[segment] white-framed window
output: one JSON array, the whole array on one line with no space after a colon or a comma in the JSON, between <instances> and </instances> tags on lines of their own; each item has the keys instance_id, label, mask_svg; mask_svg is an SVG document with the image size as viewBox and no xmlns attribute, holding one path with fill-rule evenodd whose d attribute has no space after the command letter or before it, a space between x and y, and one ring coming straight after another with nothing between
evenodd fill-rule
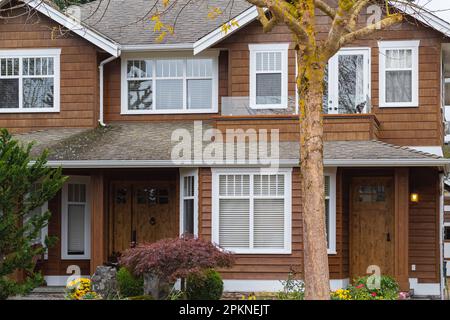
<instances>
[{"instance_id":1,"label":"white-framed window","mask_svg":"<svg viewBox=\"0 0 450 320\"><path fill-rule=\"evenodd\" d=\"M414 41L379 41L379 82L380 89L379 93L380 107L418 107L419 99L419 50L420 40Z\"/></svg>"},{"instance_id":2,"label":"white-framed window","mask_svg":"<svg viewBox=\"0 0 450 320\"><path fill-rule=\"evenodd\" d=\"M337 254L336 247L336 174L337 168L326 168L324 171L325 205L326 224L327 244L328 254Z\"/></svg>"},{"instance_id":3,"label":"white-framed window","mask_svg":"<svg viewBox=\"0 0 450 320\"><path fill-rule=\"evenodd\" d=\"M187 234L198 236L198 169L180 169L180 235Z\"/></svg>"},{"instance_id":4,"label":"white-framed window","mask_svg":"<svg viewBox=\"0 0 450 320\"><path fill-rule=\"evenodd\" d=\"M0 98L0 113L14 113L21 112L25 113L34 112L59 112L60 108L60 49L25 49L23 50L0 50Z\"/></svg>"},{"instance_id":5,"label":"white-framed window","mask_svg":"<svg viewBox=\"0 0 450 320\"><path fill-rule=\"evenodd\" d=\"M330 59L325 72L324 83L323 112L327 114L344 114L367 113L370 109L370 48L356 47L350 48L343 48Z\"/></svg>"},{"instance_id":6,"label":"white-framed window","mask_svg":"<svg viewBox=\"0 0 450 320\"><path fill-rule=\"evenodd\" d=\"M72 176L64 185L62 191L62 204L61 235L61 255L62 259L90 259L90 181L89 177L79 176Z\"/></svg>"},{"instance_id":7,"label":"white-framed window","mask_svg":"<svg viewBox=\"0 0 450 320\"><path fill-rule=\"evenodd\" d=\"M24 216L24 222L25 222L32 218L33 216L38 215L42 215L46 212L48 211L48 202L46 202L41 206L36 208ZM48 225L47 225L41 229L41 231L38 236L34 239L33 240L33 244L41 244L44 248L45 246L45 240L48 235ZM46 251L44 256L46 260L48 257L48 252Z\"/></svg>"},{"instance_id":8,"label":"white-framed window","mask_svg":"<svg viewBox=\"0 0 450 320\"><path fill-rule=\"evenodd\" d=\"M129 55L122 58L122 100L121 114L155 114L178 113L213 113L218 111L218 52L214 54L210 53L197 57L175 56L155 56Z\"/></svg>"},{"instance_id":9,"label":"white-framed window","mask_svg":"<svg viewBox=\"0 0 450 320\"><path fill-rule=\"evenodd\" d=\"M268 170L248 169L213 169L212 184L213 205L212 212L212 238L213 242L228 250L241 254L291 254L291 169Z\"/></svg>"},{"instance_id":10,"label":"white-framed window","mask_svg":"<svg viewBox=\"0 0 450 320\"><path fill-rule=\"evenodd\" d=\"M281 44L249 44L250 56L250 86L249 90L250 100L250 107L257 109L267 109L288 108L288 55L289 43Z\"/></svg>"}]
</instances>

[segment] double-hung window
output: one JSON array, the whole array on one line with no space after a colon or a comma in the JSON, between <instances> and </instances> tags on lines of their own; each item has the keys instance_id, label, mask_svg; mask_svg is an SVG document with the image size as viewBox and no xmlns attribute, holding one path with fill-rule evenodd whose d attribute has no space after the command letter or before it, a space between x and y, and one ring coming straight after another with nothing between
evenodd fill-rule
<instances>
[{"instance_id":1,"label":"double-hung window","mask_svg":"<svg viewBox=\"0 0 450 320\"><path fill-rule=\"evenodd\" d=\"M31 50L8 50L0 51L0 98L0 113L27 112L57 112L59 111L60 61L60 49L35 49Z\"/></svg>"},{"instance_id":2,"label":"double-hung window","mask_svg":"<svg viewBox=\"0 0 450 320\"><path fill-rule=\"evenodd\" d=\"M180 169L180 194L181 192L180 201L180 235L191 235L198 236L198 173L197 169Z\"/></svg>"},{"instance_id":3,"label":"double-hung window","mask_svg":"<svg viewBox=\"0 0 450 320\"><path fill-rule=\"evenodd\" d=\"M62 259L90 259L90 204L89 177L73 176L69 180L63 187L62 192L62 215L61 224L62 228L61 237Z\"/></svg>"},{"instance_id":4,"label":"double-hung window","mask_svg":"<svg viewBox=\"0 0 450 320\"><path fill-rule=\"evenodd\" d=\"M280 170L276 172L267 172L256 170L245 170L239 171L216 169L213 173L213 241L222 247L237 253L260 254L291 254L291 170Z\"/></svg>"},{"instance_id":5,"label":"double-hung window","mask_svg":"<svg viewBox=\"0 0 450 320\"><path fill-rule=\"evenodd\" d=\"M336 254L336 168L324 170L325 208L325 214L326 230L327 242L328 254Z\"/></svg>"},{"instance_id":6,"label":"double-hung window","mask_svg":"<svg viewBox=\"0 0 450 320\"><path fill-rule=\"evenodd\" d=\"M419 47L420 41L380 41L379 46L380 54L379 58L380 88L380 107L418 107L418 95L419 79L418 75L419 61Z\"/></svg>"},{"instance_id":7,"label":"double-hung window","mask_svg":"<svg viewBox=\"0 0 450 320\"><path fill-rule=\"evenodd\" d=\"M123 60L122 70L122 114L130 114L173 113L202 113L217 112L218 99L217 56L216 57L182 58L178 57L168 58L131 58Z\"/></svg>"},{"instance_id":8,"label":"double-hung window","mask_svg":"<svg viewBox=\"0 0 450 320\"><path fill-rule=\"evenodd\" d=\"M287 108L288 104L288 52L289 44L249 44L250 56L250 107L257 109L266 109Z\"/></svg>"}]
</instances>

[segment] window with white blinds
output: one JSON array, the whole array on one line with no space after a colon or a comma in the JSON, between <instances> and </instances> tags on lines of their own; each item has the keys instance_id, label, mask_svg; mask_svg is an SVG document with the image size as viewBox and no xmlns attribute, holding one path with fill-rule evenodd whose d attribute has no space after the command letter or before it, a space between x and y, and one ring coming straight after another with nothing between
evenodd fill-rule
<instances>
[{"instance_id":1,"label":"window with white blinds","mask_svg":"<svg viewBox=\"0 0 450 320\"><path fill-rule=\"evenodd\" d=\"M32 49L28 50L10 50L0 51L0 98L0 113L23 112L55 112L59 111L59 73L60 49Z\"/></svg>"},{"instance_id":2,"label":"window with white blinds","mask_svg":"<svg viewBox=\"0 0 450 320\"><path fill-rule=\"evenodd\" d=\"M290 171L272 173L250 172L238 172L228 173L219 171L213 175L214 202L213 219L213 240L222 247L237 253L289 253L291 249L290 230L291 222Z\"/></svg>"},{"instance_id":3,"label":"window with white blinds","mask_svg":"<svg viewBox=\"0 0 450 320\"><path fill-rule=\"evenodd\" d=\"M380 107L418 107L418 86L419 80L418 76L419 58L419 47L420 41L379 41L380 63Z\"/></svg>"},{"instance_id":4,"label":"window with white blinds","mask_svg":"<svg viewBox=\"0 0 450 320\"><path fill-rule=\"evenodd\" d=\"M249 45L250 53L250 106L253 108L287 108L287 68L288 50L289 44L263 44L259 45L254 44Z\"/></svg>"},{"instance_id":5,"label":"window with white blinds","mask_svg":"<svg viewBox=\"0 0 450 320\"><path fill-rule=\"evenodd\" d=\"M62 257L65 259L90 259L90 202L89 204L88 178L84 177L73 177L63 186L62 207Z\"/></svg>"},{"instance_id":6,"label":"window with white blinds","mask_svg":"<svg viewBox=\"0 0 450 320\"><path fill-rule=\"evenodd\" d=\"M202 112L217 112L217 57L204 57L202 58L164 58L124 59L123 69L122 100L122 113L179 113Z\"/></svg>"}]
</instances>

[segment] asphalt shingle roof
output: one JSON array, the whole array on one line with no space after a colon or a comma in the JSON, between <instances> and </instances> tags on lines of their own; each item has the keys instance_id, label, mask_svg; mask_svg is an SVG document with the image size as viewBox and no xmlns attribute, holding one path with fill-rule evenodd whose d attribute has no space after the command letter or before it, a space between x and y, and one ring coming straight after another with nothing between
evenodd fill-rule
<instances>
[{"instance_id":1,"label":"asphalt shingle roof","mask_svg":"<svg viewBox=\"0 0 450 320\"><path fill-rule=\"evenodd\" d=\"M52 129L14 135L17 139L23 142L36 141L33 151L35 155L47 147L50 151L49 160L65 161L82 160L151 160L167 161L171 160L171 154L174 146L179 143L179 140L172 141L172 133L176 130L187 132L194 138L194 125L192 121L175 121L173 122L119 123L113 124L104 128L88 129ZM410 148L397 146L375 140L371 141L338 141L324 142L324 160L373 160L377 159L392 160L394 164L396 160L441 159L441 157L415 150ZM299 144L295 141L290 142L279 142L279 160L299 160ZM194 144L198 147L202 148L211 143L193 139L191 151L191 160L194 156L194 150L204 150L202 149L194 149ZM249 144L245 143L245 159L256 159L257 150L249 151ZM202 126L203 133L207 130L213 128L213 122L203 121ZM239 158L236 148L234 159ZM271 150L270 143L266 150ZM226 154L226 147L224 147L224 157Z\"/></svg>"},{"instance_id":2,"label":"asphalt shingle roof","mask_svg":"<svg viewBox=\"0 0 450 320\"><path fill-rule=\"evenodd\" d=\"M171 9L167 10L162 6L162 1L156 0L98 0L81 6L81 21L93 29L122 45L144 45L160 43L164 44L185 43L193 43L238 15L250 7L249 3L243 0L212 0L179 0L169 5ZM175 26L174 34L166 36L162 42L157 41L158 34L153 31L154 23L150 18L157 12L163 12L161 20L166 24ZM208 13L212 8L220 8L222 13L214 19L208 18Z\"/></svg>"}]
</instances>

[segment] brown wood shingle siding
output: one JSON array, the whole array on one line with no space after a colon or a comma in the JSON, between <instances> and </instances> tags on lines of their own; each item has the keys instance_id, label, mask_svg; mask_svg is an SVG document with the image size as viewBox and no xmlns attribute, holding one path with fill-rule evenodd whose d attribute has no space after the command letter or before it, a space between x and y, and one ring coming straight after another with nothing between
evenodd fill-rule
<instances>
[{"instance_id":1,"label":"brown wood shingle siding","mask_svg":"<svg viewBox=\"0 0 450 320\"><path fill-rule=\"evenodd\" d=\"M20 132L53 127L92 127L96 125L96 111L98 107L98 75L96 47L80 37L65 31L63 35L59 33L59 25L41 14L34 12L32 16L24 15L17 18L0 20L0 50L15 49L61 48L60 81L61 85L60 96L60 113L0 113L0 127L5 127L14 132ZM17 10L14 14L19 14Z\"/></svg>"},{"instance_id":2,"label":"brown wood shingle siding","mask_svg":"<svg viewBox=\"0 0 450 320\"><path fill-rule=\"evenodd\" d=\"M359 47L369 47L371 51L371 92L373 111L380 123L379 132L379 138L387 142L399 145L441 145L443 140L443 130L440 103L441 85L440 81L441 51L441 42L446 41L440 33L419 24L405 22L400 25L393 27L389 30L378 32L369 38L356 41L352 46ZM419 107L413 108L378 108L379 98L378 40L420 40L419 59ZM256 21L232 35L216 47L228 49L230 55L229 74L231 88L229 90L231 96L249 96L249 52L248 45L252 43L268 43L291 42L291 37L288 29L283 26L277 26L268 34L263 33L260 24ZM289 51L288 86L289 96L295 97L295 52L291 46ZM329 19L321 16L318 21L321 38L325 37L329 29ZM354 139L360 139L363 135L355 134ZM365 17L361 17L361 23L365 22ZM345 133L343 138L347 140ZM331 140L337 140L333 136Z\"/></svg>"},{"instance_id":3,"label":"brown wood shingle siding","mask_svg":"<svg viewBox=\"0 0 450 320\"><path fill-rule=\"evenodd\" d=\"M415 189L420 195L421 199L418 204L410 205L409 212L409 251L408 272L410 278L418 278L420 283L435 283L439 281L439 265L438 212L439 208L438 177L438 173L435 169L419 168L411 168L409 173L410 181L410 189ZM299 170L295 167L292 177L292 254L286 255L237 255L236 265L230 270L224 270L223 274L225 279L274 279L281 280L286 278L288 273L293 269L301 275L303 271L303 258L301 204L300 187L301 189ZM390 169L367 169L362 170L352 169L337 169L336 192L336 254L329 254L330 279L344 279L349 277L349 214L349 186L352 176L394 176L394 170ZM212 209L211 190L212 177L210 168L201 168L199 172L199 235L206 240L211 240L211 219ZM411 264L416 264L416 271L411 271Z\"/></svg>"}]
</instances>

